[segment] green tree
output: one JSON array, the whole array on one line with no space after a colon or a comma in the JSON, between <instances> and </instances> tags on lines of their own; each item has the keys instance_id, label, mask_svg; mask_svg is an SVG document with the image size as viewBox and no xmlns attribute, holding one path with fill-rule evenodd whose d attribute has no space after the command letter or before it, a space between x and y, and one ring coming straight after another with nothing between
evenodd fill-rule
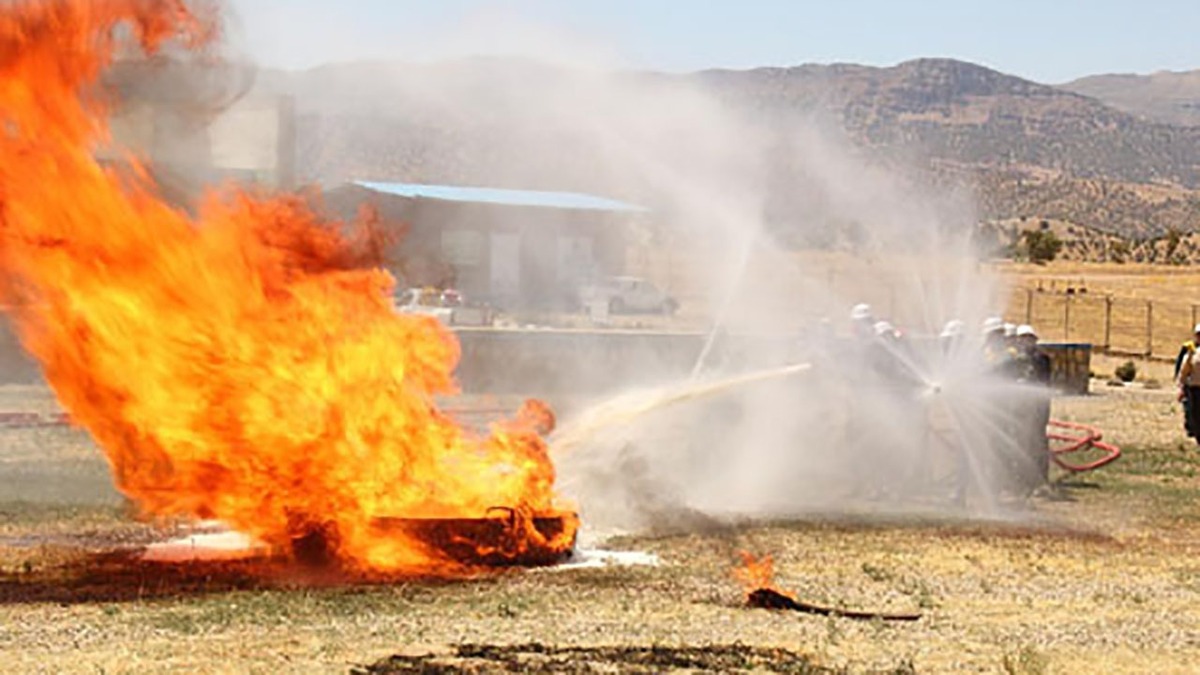
<instances>
[{"instance_id":1,"label":"green tree","mask_svg":"<svg viewBox=\"0 0 1200 675\"><path fill-rule=\"evenodd\" d=\"M1051 230L1026 230L1022 235L1025 252L1029 260L1037 264L1044 264L1055 259L1063 247L1063 243Z\"/></svg>"}]
</instances>

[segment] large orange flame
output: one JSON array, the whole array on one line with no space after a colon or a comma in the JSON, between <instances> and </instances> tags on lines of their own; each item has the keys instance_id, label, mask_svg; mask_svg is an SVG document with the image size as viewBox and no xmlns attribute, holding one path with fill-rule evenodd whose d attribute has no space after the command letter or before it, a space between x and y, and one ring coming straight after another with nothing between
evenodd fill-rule
<instances>
[{"instance_id":1,"label":"large orange flame","mask_svg":"<svg viewBox=\"0 0 1200 675\"><path fill-rule=\"evenodd\" d=\"M358 240L319 220L299 197L259 198L243 194L207 198L195 219L161 200L144 172L103 167L93 156L97 145L110 142L96 83L122 38L132 35L148 53L170 42L197 48L217 33L179 0L33 0L0 7L0 269L22 343L42 363L46 377L73 420L89 431L107 455L118 487L151 514L213 517L283 549L307 528L335 529L336 555L343 563L366 570L446 569L451 564L421 541L375 527L385 518L478 518L499 505L531 522L534 514L556 512L553 469L538 428L546 419L536 408L483 439L473 437L435 407L432 397L453 392L458 347L453 335L432 319L397 316L388 301L393 280L385 271L359 267ZM523 527L526 546L563 546L572 539L576 522L569 518L568 531L550 543L533 527Z\"/></svg>"}]
</instances>

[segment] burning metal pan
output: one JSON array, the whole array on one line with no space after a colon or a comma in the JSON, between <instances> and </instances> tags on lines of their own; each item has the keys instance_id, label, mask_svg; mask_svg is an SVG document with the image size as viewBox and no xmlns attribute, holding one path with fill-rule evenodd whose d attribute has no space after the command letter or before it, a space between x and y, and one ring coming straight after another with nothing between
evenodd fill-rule
<instances>
[{"instance_id":1,"label":"burning metal pan","mask_svg":"<svg viewBox=\"0 0 1200 675\"><path fill-rule=\"evenodd\" d=\"M577 515L572 512L539 514L524 522L511 508L494 508L480 518L430 518L382 517L374 519L374 527L382 535L392 534L420 541L441 557L469 566L507 567L512 566L546 566L558 564L569 558L575 546ZM332 533L325 529L309 529L293 540L292 547L296 559L306 564L319 565L332 562Z\"/></svg>"},{"instance_id":2,"label":"burning metal pan","mask_svg":"<svg viewBox=\"0 0 1200 675\"><path fill-rule=\"evenodd\" d=\"M425 543L447 558L468 565L493 566L542 566L558 564L569 556L575 544L574 532L570 533L569 539L562 539L575 518L575 514L535 515L530 524L537 534L526 532L514 517L454 518L381 518L374 521L380 531L402 533Z\"/></svg>"}]
</instances>

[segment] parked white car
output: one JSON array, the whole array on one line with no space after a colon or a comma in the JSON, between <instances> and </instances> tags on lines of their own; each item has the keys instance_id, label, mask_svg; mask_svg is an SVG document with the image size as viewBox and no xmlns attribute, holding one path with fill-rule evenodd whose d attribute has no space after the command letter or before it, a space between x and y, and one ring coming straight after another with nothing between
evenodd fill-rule
<instances>
[{"instance_id":1,"label":"parked white car","mask_svg":"<svg viewBox=\"0 0 1200 675\"><path fill-rule=\"evenodd\" d=\"M395 296L394 305L397 311L404 313L430 315L449 324L453 313L453 308L442 306L441 293L431 289L409 288L400 292Z\"/></svg>"},{"instance_id":2,"label":"parked white car","mask_svg":"<svg viewBox=\"0 0 1200 675\"><path fill-rule=\"evenodd\" d=\"M491 326L494 319L494 313L490 307L471 305L467 304L461 293L450 289L443 291L427 288L409 288L397 294L394 305L399 312L432 316L449 325L470 326Z\"/></svg>"},{"instance_id":3,"label":"parked white car","mask_svg":"<svg viewBox=\"0 0 1200 675\"><path fill-rule=\"evenodd\" d=\"M595 283L582 287L579 292L580 305L586 311L597 303L604 303L610 313L616 314L627 313L652 313L673 314L678 308L678 302L649 281L638 277L619 276L605 278Z\"/></svg>"}]
</instances>

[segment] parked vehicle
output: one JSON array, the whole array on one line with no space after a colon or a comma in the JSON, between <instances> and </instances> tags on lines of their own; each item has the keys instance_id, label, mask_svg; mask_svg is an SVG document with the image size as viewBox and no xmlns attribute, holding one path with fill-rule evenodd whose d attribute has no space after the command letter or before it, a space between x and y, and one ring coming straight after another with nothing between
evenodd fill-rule
<instances>
[{"instance_id":1,"label":"parked vehicle","mask_svg":"<svg viewBox=\"0 0 1200 675\"><path fill-rule=\"evenodd\" d=\"M464 326L491 326L494 319L494 312L490 307L469 303L460 292L454 289L439 290L432 288L409 288L397 293L394 305L399 312L432 316L449 325Z\"/></svg>"},{"instance_id":2,"label":"parked vehicle","mask_svg":"<svg viewBox=\"0 0 1200 675\"><path fill-rule=\"evenodd\" d=\"M673 314L678 308L678 302L649 281L638 277L620 276L604 278L595 283L587 285L580 289L579 302L585 312L597 302L605 303L609 312L614 314L631 313L652 313Z\"/></svg>"}]
</instances>

